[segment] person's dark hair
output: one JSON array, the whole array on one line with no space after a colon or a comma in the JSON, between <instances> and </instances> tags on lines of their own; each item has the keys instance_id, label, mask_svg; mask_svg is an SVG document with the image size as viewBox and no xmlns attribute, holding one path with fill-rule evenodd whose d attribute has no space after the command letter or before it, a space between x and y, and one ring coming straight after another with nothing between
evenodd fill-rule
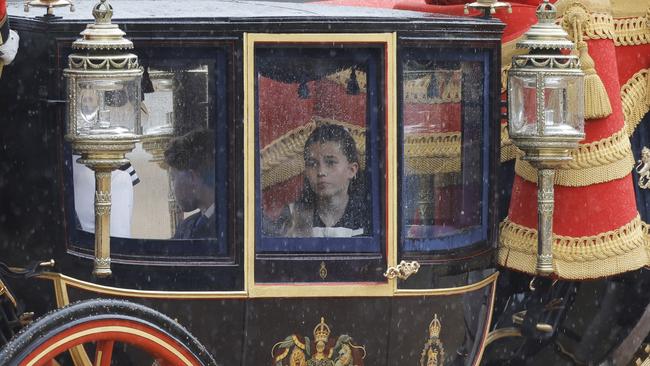
<instances>
[{"instance_id":1,"label":"person's dark hair","mask_svg":"<svg viewBox=\"0 0 650 366\"><path fill-rule=\"evenodd\" d=\"M212 130L204 129L191 131L184 135L173 138L164 153L164 160L167 165L178 170L193 170L199 173L205 183L209 185L213 185L215 180L215 157L214 134Z\"/></svg>"},{"instance_id":2,"label":"person's dark hair","mask_svg":"<svg viewBox=\"0 0 650 366\"><path fill-rule=\"evenodd\" d=\"M360 195L362 196L366 194L363 182L363 173L360 171L359 156L355 141L347 129L339 125L326 123L315 128L308 137L304 145L303 153L303 157L305 161L309 158L309 148L316 143L334 142L339 145L342 153L350 163L357 163L359 166L359 171L356 177L352 179L348 188L348 195L353 196ZM303 189L299 201L305 204L311 205L315 201L316 195L305 178Z\"/></svg>"}]
</instances>

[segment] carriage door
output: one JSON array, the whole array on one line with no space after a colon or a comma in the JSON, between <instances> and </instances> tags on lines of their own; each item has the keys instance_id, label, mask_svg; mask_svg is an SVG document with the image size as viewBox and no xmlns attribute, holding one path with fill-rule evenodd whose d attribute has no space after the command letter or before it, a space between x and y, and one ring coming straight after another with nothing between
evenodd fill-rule
<instances>
[{"instance_id":1,"label":"carriage door","mask_svg":"<svg viewBox=\"0 0 650 366\"><path fill-rule=\"evenodd\" d=\"M248 282L252 296L272 293L278 296L278 290L304 295L312 292L301 286L282 286L297 283L316 286L312 288L317 294L340 296L346 291L354 295L390 293L384 274L390 257L391 228L387 226L391 208L388 204L394 197L388 186L391 145L388 138L393 112L388 99L393 97L392 76L393 34L322 34L300 35L248 34L246 52L247 66L246 145L248 215L246 228L249 262L253 265Z\"/></svg>"}]
</instances>

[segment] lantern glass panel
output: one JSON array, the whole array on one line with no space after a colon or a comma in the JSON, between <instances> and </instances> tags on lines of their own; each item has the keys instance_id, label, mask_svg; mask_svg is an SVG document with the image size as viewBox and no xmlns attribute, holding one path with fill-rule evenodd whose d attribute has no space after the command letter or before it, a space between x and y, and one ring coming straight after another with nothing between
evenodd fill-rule
<instances>
[{"instance_id":1,"label":"lantern glass panel","mask_svg":"<svg viewBox=\"0 0 650 366\"><path fill-rule=\"evenodd\" d=\"M584 105L581 98L583 85L582 77L578 75L554 75L545 77L544 94L544 120L545 126L553 126L554 130L569 134L582 133L584 128L581 122L584 118Z\"/></svg>"},{"instance_id":2,"label":"lantern glass panel","mask_svg":"<svg viewBox=\"0 0 650 366\"><path fill-rule=\"evenodd\" d=\"M139 125L140 93L140 77L131 77L122 79L98 78L77 80L77 125L77 134L81 136L106 134L111 135L129 133L138 133Z\"/></svg>"},{"instance_id":3,"label":"lantern glass panel","mask_svg":"<svg viewBox=\"0 0 650 366\"><path fill-rule=\"evenodd\" d=\"M509 79L509 88L508 92L511 99L509 107L509 113L510 135L521 135L528 136L537 134L537 86L535 74L516 74L512 73Z\"/></svg>"},{"instance_id":4,"label":"lantern glass panel","mask_svg":"<svg viewBox=\"0 0 650 366\"><path fill-rule=\"evenodd\" d=\"M142 124L143 134L146 136L169 134L173 133L174 118L173 107L174 99L173 86L174 84L173 73L154 70L149 69L149 73L153 87L153 91L151 93L144 91L144 102L147 107L146 112L142 114ZM205 74L207 76L207 69Z\"/></svg>"}]
</instances>

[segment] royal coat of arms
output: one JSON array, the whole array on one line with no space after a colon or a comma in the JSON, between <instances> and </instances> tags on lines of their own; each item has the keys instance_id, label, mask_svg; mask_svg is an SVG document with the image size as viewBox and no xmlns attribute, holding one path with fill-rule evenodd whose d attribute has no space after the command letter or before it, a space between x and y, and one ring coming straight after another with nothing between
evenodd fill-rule
<instances>
[{"instance_id":1,"label":"royal coat of arms","mask_svg":"<svg viewBox=\"0 0 650 366\"><path fill-rule=\"evenodd\" d=\"M307 336L303 337L294 334L275 344L272 349L273 366L364 366L363 361L366 355L365 347L354 344L351 337L347 335L340 335L338 338L330 337L331 333L329 326L325 322L323 317L313 330L313 341Z\"/></svg>"},{"instance_id":2,"label":"royal coat of arms","mask_svg":"<svg viewBox=\"0 0 650 366\"><path fill-rule=\"evenodd\" d=\"M445 356L444 347L440 339L440 334L442 326L438 318L437 314L434 314L434 318L429 325L429 336L424 346L421 356L419 366L444 366Z\"/></svg>"}]
</instances>

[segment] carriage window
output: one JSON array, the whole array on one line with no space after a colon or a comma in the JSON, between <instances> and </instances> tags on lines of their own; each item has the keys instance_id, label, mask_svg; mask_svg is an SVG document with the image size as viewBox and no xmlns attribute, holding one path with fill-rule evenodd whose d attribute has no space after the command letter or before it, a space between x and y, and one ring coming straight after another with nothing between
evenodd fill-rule
<instances>
[{"instance_id":1,"label":"carriage window","mask_svg":"<svg viewBox=\"0 0 650 366\"><path fill-rule=\"evenodd\" d=\"M225 100L225 51L187 49L170 54L168 50L154 48L140 51L140 57L145 69L142 86L143 96L141 111L141 140L133 151L126 156L130 162L112 173L111 242L113 258L146 255L146 259L197 256L206 257L227 255L226 235L228 206L227 183L227 104ZM94 176L92 171L77 161L78 156L72 155L71 159L74 193L74 219L77 227L71 243L82 251L92 247L92 237L94 233Z\"/></svg>"},{"instance_id":2,"label":"carriage window","mask_svg":"<svg viewBox=\"0 0 650 366\"><path fill-rule=\"evenodd\" d=\"M323 46L300 46L258 46L255 50L256 107L258 155L258 232L261 239L256 242L256 253L301 252L339 253L380 252L379 146L377 137L380 133L383 106L380 102L383 72L381 47Z\"/></svg>"},{"instance_id":3,"label":"carriage window","mask_svg":"<svg viewBox=\"0 0 650 366\"><path fill-rule=\"evenodd\" d=\"M486 114L485 110L487 94L484 79L485 55L474 53L470 58L466 55L455 55L439 50L421 48L405 50L401 61L403 73L402 90L402 131L403 135L401 193L402 199L401 226L402 250L406 252L427 252L453 249L474 244L487 238L487 209L486 204L487 186L484 182L487 154L480 154L485 142Z\"/></svg>"}]
</instances>

